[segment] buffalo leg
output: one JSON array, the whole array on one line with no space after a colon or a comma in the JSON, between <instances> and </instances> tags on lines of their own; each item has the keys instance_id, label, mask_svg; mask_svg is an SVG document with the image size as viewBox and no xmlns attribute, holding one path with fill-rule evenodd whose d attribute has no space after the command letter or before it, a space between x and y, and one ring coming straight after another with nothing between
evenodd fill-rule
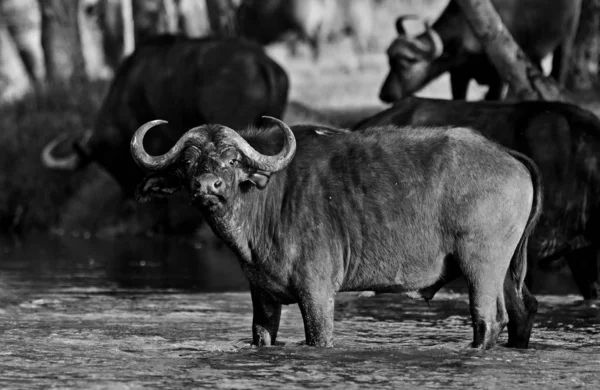
<instances>
[{"instance_id":1,"label":"buffalo leg","mask_svg":"<svg viewBox=\"0 0 600 390\"><path fill-rule=\"evenodd\" d=\"M597 248L591 246L582 248L565 255L566 261L571 271L573 277L584 299L596 299L600 298L599 265L598 263Z\"/></svg>"},{"instance_id":2,"label":"buffalo leg","mask_svg":"<svg viewBox=\"0 0 600 390\"><path fill-rule=\"evenodd\" d=\"M465 100L466 98L470 76L466 72L462 71L455 71L450 73L450 79L452 96L454 100Z\"/></svg>"},{"instance_id":3,"label":"buffalo leg","mask_svg":"<svg viewBox=\"0 0 600 390\"><path fill-rule=\"evenodd\" d=\"M333 346L334 310L334 300L333 293L321 291L310 291L303 294L299 304L300 309L303 319L305 331L306 343L310 346L329 347Z\"/></svg>"},{"instance_id":4,"label":"buffalo leg","mask_svg":"<svg viewBox=\"0 0 600 390\"><path fill-rule=\"evenodd\" d=\"M503 84L500 78L496 79L498 80L494 80L491 84L490 82L489 88L485 96L485 100L487 101L491 101L500 100L502 96L503 92Z\"/></svg>"},{"instance_id":5,"label":"buffalo leg","mask_svg":"<svg viewBox=\"0 0 600 390\"><path fill-rule=\"evenodd\" d=\"M469 287L470 309L472 318L473 330L473 340L472 347L480 349L488 349L493 347L496 343L498 337L507 322L507 315L505 306L503 293L498 293L497 288L492 289L481 284L477 284Z\"/></svg>"},{"instance_id":6,"label":"buffalo leg","mask_svg":"<svg viewBox=\"0 0 600 390\"><path fill-rule=\"evenodd\" d=\"M569 68L569 61L571 61L571 57L573 46L573 40L569 39L565 39L556 49L553 54L551 74L550 75L556 80L559 85L564 86L565 84Z\"/></svg>"},{"instance_id":7,"label":"buffalo leg","mask_svg":"<svg viewBox=\"0 0 600 390\"><path fill-rule=\"evenodd\" d=\"M253 320L252 325L253 345L262 346L269 346L275 344L280 322L281 308L282 308L281 304L265 298L259 289L252 287L251 292L253 308Z\"/></svg>"},{"instance_id":8,"label":"buffalo leg","mask_svg":"<svg viewBox=\"0 0 600 390\"><path fill-rule=\"evenodd\" d=\"M467 242L458 252L458 263L468 285L470 309L473 328L473 337L472 348L488 349L494 346L499 335L508 321L504 297L503 286L510 258L507 260L498 255L503 253L502 242L497 245L488 246L479 242Z\"/></svg>"},{"instance_id":9,"label":"buffalo leg","mask_svg":"<svg viewBox=\"0 0 600 390\"><path fill-rule=\"evenodd\" d=\"M508 326L508 347L519 348L527 348L532 330L534 317L537 312L538 304L534 296L529 291L524 284L520 295L517 289L517 282L510 271L506 276L504 288L507 310L509 319Z\"/></svg>"}]
</instances>

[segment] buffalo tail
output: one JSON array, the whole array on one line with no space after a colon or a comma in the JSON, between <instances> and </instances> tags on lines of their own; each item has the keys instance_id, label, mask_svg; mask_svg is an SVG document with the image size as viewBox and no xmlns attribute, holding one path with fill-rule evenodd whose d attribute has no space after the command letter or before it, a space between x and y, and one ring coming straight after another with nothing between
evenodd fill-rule
<instances>
[{"instance_id":1,"label":"buffalo tail","mask_svg":"<svg viewBox=\"0 0 600 390\"><path fill-rule=\"evenodd\" d=\"M517 290L520 295L522 293L522 289L527 271L527 250L529 238L533 232L542 212L543 196L543 189L540 171L533 161L528 157L518 152L508 149L507 150L508 153L522 163L528 170L532 180L534 195L531 211L528 221L518 244L513 255L510 266L510 271L514 280L518 280Z\"/></svg>"}]
</instances>

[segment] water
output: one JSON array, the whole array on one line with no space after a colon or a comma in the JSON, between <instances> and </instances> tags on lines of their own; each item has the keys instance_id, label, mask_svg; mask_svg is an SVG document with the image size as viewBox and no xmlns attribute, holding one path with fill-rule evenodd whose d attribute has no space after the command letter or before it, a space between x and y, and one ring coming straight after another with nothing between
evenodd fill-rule
<instances>
[{"instance_id":1,"label":"water","mask_svg":"<svg viewBox=\"0 0 600 390\"><path fill-rule=\"evenodd\" d=\"M0 387L5 388L261 388L479 388L600 388L600 307L582 302L577 295L538 295L540 307L529 350L505 349L506 332L502 333L498 347L489 351L474 351L468 348L472 336L467 297L459 283L439 293L429 306L423 301L392 294L366 296L356 293L339 294L336 300L335 348L321 349L305 346L301 316L296 305L284 306L278 346L258 349L250 347L251 302L246 283L233 256L214 240L195 246L183 240L133 239L117 240L35 237L22 243L20 248L11 249L6 245L0 263Z\"/></svg>"}]
</instances>

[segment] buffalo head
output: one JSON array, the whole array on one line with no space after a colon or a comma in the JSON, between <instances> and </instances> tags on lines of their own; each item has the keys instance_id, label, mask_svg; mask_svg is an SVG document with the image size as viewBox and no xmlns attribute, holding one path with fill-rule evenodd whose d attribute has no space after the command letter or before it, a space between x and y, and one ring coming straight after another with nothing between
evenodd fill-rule
<instances>
[{"instance_id":1,"label":"buffalo head","mask_svg":"<svg viewBox=\"0 0 600 390\"><path fill-rule=\"evenodd\" d=\"M143 180L136 190L136 197L140 202L155 197L165 197L182 188L187 189L194 204L213 214L222 214L235 208L235 200L245 186L254 186L260 189L266 188L272 173L282 170L292 161L296 148L295 138L291 130L283 121L270 117L264 117L273 120L284 133L284 144L282 150L276 155L265 155L260 153L235 131L223 125L203 125L187 131L167 153L153 157L144 150L143 141L145 135L152 127L167 122L160 120L151 121L141 126L134 135L130 145L133 158L140 167L155 172Z\"/></svg>"},{"instance_id":2,"label":"buffalo head","mask_svg":"<svg viewBox=\"0 0 600 390\"><path fill-rule=\"evenodd\" d=\"M390 68L389 72L380 91L380 100L390 103L409 95L421 88L425 83L431 79L430 75L432 63L443 54L443 44L440 37L426 21L425 25L426 31L417 37L409 37L404 28L403 22L407 19L419 19L414 15L403 15L396 20L396 28L399 36L393 41L387 51Z\"/></svg>"},{"instance_id":3,"label":"buffalo head","mask_svg":"<svg viewBox=\"0 0 600 390\"><path fill-rule=\"evenodd\" d=\"M103 132L88 130L78 137L71 137L67 135L58 136L47 144L43 149L41 155L41 163L46 168L59 171L77 171L83 169L93 162L97 163L116 180L127 197L132 197L135 187L132 183L137 182L143 178L143 172L128 158L129 148L128 144L129 138L123 140L123 135L119 135L115 127L103 128ZM158 142L165 141L153 139L152 145L155 150Z\"/></svg>"}]
</instances>

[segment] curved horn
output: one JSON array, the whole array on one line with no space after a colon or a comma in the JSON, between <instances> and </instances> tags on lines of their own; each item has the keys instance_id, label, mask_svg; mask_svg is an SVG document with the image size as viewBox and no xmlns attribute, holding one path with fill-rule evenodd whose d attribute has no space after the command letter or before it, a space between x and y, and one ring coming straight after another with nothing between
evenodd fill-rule
<instances>
[{"instance_id":1,"label":"curved horn","mask_svg":"<svg viewBox=\"0 0 600 390\"><path fill-rule=\"evenodd\" d=\"M425 33L416 38L410 37L401 37L396 40L407 42L406 43L416 55L412 57L430 61L440 57L443 52L443 43L439 35L429 25L429 23L425 23L426 30Z\"/></svg>"},{"instance_id":2,"label":"curved horn","mask_svg":"<svg viewBox=\"0 0 600 390\"><path fill-rule=\"evenodd\" d=\"M154 120L146 123L139 127L134 134L131 141L130 146L132 157L139 166L148 170L159 170L173 163L179 156L182 150L186 145L189 140L195 139L201 141L202 139L199 135L199 131L203 126L197 127L187 131L167 153L157 156L153 156L147 153L143 146L143 140L147 132L152 128L158 125L169 123L164 120Z\"/></svg>"},{"instance_id":3,"label":"curved horn","mask_svg":"<svg viewBox=\"0 0 600 390\"><path fill-rule=\"evenodd\" d=\"M426 37L430 40L432 49L430 50L431 55L431 59L435 59L439 58L442 54L444 49L442 39L436 31L432 29L429 22L425 22L426 32Z\"/></svg>"},{"instance_id":4,"label":"curved horn","mask_svg":"<svg viewBox=\"0 0 600 390\"><path fill-rule=\"evenodd\" d=\"M412 14L405 14L407 15L402 15L397 18L395 23L396 29L399 35L406 35L406 31L403 24L405 20L413 19L414 20L418 20L419 16Z\"/></svg>"},{"instance_id":5,"label":"curved horn","mask_svg":"<svg viewBox=\"0 0 600 390\"><path fill-rule=\"evenodd\" d=\"M74 171L82 165L82 157L74 151L67 156L59 158L53 156L53 151L58 145L66 140L69 136L68 134L64 134L50 141L43 149L41 155L41 161L43 166L49 169L70 171Z\"/></svg>"},{"instance_id":6,"label":"curved horn","mask_svg":"<svg viewBox=\"0 0 600 390\"><path fill-rule=\"evenodd\" d=\"M233 142L235 146L248 160L248 164L253 167L268 172L275 172L284 169L292 160L295 154L296 148L296 141L292 130L282 121L276 118L268 116L261 117L269 119L275 122L280 129L284 132L284 144L282 150L276 155L271 156L262 154L257 151L243 138L235 131L225 126L221 127L229 139Z\"/></svg>"}]
</instances>

